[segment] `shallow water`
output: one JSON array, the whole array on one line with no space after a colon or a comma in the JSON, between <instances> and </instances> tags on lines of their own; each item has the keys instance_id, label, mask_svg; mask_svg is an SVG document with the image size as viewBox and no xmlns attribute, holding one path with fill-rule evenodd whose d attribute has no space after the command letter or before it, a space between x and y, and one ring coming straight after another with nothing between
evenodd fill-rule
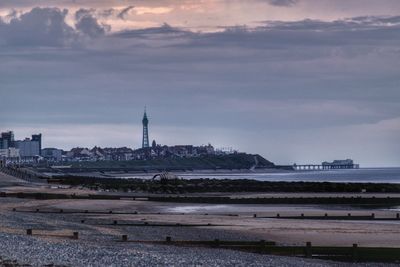
<instances>
[{"instance_id":1,"label":"shallow water","mask_svg":"<svg viewBox=\"0 0 400 267\"><path fill-rule=\"evenodd\" d=\"M277 205L273 205L267 206L269 205L256 204L252 205L232 204L221 205L209 204L200 204L198 205L176 205L175 207L167 208L166 211L176 213L229 213L262 212L268 212L285 211L308 210L313 210L317 206L297 206L295 205L291 206Z\"/></svg>"},{"instance_id":2,"label":"shallow water","mask_svg":"<svg viewBox=\"0 0 400 267\"><path fill-rule=\"evenodd\" d=\"M337 205L276 205L254 204L179 204L175 203L173 207L164 208L166 212L179 213L197 214L208 213L214 214L223 213L247 213L270 212L289 212L312 211L323 211L321 210L330 211L341 211L356 210L360 211L371 210L389 211L393 212L400 211L400 207L396 207L368 206Z\"/></svg>"}]
</instances>

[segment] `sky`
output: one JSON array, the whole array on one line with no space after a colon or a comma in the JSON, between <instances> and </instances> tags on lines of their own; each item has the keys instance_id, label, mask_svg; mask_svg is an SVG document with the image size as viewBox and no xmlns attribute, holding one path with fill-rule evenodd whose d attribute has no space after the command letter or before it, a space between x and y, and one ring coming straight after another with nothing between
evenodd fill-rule
<instances>
[{"instance_id":1,"label":"sky","mask_svg":"<svg viewBox=\"0 0 400 267\"><path fill-rule=\"evenodd\" d=\"M277 164L301 164L352 158L363 167L400 166L400 0L204 0L89 0L1 0L0 5L0 131L13 130L17 139L21 139L39 132L43 134L43 146L67 149L74 147L141 147L141 121L145 105L148 113L150 139L162 144L212 144L216 147L230 147L240 151L259 154Z\"/></svg>"}]
</instances>

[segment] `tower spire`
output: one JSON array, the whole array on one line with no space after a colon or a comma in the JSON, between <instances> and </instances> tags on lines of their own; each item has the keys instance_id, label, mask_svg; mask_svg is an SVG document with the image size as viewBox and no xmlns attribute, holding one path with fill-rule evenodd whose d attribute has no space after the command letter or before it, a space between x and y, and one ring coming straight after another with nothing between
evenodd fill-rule
<instances>
[{"instance_id":1,"label":"tower spire","mask_svg":"<svg viewBox=\"0 0 400 267\"><path fill-rule=\"evenodd\" d=\"M142 144L142 148L148 148L149 146L148 126L149 119L148 121L146 110L146 105L144 108L144 113L142 121L143 129L143 135Z\"/></svg>"}]
</instances>

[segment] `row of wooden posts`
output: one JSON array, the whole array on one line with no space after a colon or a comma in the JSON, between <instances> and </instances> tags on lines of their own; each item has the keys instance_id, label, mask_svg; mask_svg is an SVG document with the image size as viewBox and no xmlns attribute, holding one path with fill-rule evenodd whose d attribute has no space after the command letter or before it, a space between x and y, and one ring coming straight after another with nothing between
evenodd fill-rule
<instances>
[{"instance_id":1,"label":"row of wooden posts","mask_svg":"<svg viewBox=\"0 0 400 267\"><path fill-rule=\"evenodd\" d=\"M328 205L333 204L348 204L359 205L363 204L393 206L400 205L400 197L393 197L389 196L385 197L379 197L373 196L369 197L353 196L349 197L343 196L331 197L275 197L253 198L241 198L219 197L209 197L165 196L129 196L125 195L93 194L86 195L76 194L46 193L42 192L0 192L0 197L13 197L39 199L92 199L115 200L127 200L165 202L188 203L228 204L296 204L324 204Z\"/></svg>"},{"instance_id":2,"label":"row of wooden posts","mask_svg":"<svg viewBox=\"0 0 400 267\"><path fill-rule=\"evenodd\" d=\"M73 232L73 236L72 234L71 238L77 240L79 239L79 232ZM33 236L33 229L29 228L30 229L26 229L26 234L31 236L32 234Z\"/></svg>"},{"instance_id":3,"label":"row of wooden posts","mask_svg":"<svg viewBox=\"0 0 400 267\"><path fill-rule=\"evenodd\" d=\"M371 213L371 215L353 215L350 213L347 214L347 216L341 215L328 215L328 213L326 213L322 216L316 215L311 215L307 216L303 213L302 212L300 216L281 216L278 212L274 218L274 216L260 217L261 218L273 218L292 219L298 219L296 218L305 219L310 219L329 218L334 218L343 219L347 218L360 219L376 219L375 214L376 213ZM396 213L396 215L395 219L400 219L400 213ZM384 217L386 218L379 218L382 219L393 219L389 217ZM253 214L253 217L256 218L258 214Z\"/></svg>"},{"instance_id":4,"label":"row of wooden posts","mask_svg":"<svg viewBox=\"0 0 400 267\"><path fill-rule=\"evenodd\" d=\"M0 167L0 171L6 174L28 181L35 181L39 180L39 177L36 175L32 173L29 173L18 168L4 167ZM43 181L45 181L44 179Z\"/></svg>"},{"instance_id":5,"label":"row of wooden posts","mask_svg":"<svg viewBox=\"0 0 400 267\"><path fill-rule=\"evenodd\" d=\"M263 250L269 247L270 248L275 247L275 242L268 242L264 240L261 240L257 242L251 241L222 241L218 239L215 239L211 241L173 241L171 236L166 236L165 241L130 241L132 242L155 243L161 244L180 245L194 245L218 247L222 246L230 248L236 248L241 247L243 250L243 247L254 248L258 248ZM306 246L304 248L304 252L303 256L310 259L313 255L313 248L311 242L306 242ZM357 244L353 244L350 257L353 261L357 261L357 252L358 246ZM70 238L77 240L79 239L79 232L74 232ZM128 235L122 235L120 241L125 242L129 242ZM31 236L33 233L33 229L26 229L26 234Z\"/></svg>"},{"instance_id":6,"label":"row of wooden posts","mask_svg":"<svg viewBox=\"0 0 400 267\"><path fill-rule=\"evenodd\" d=\"M371 215L353 215L350 213L347 214L347 216L341 215L328 215L328 213L326 213L322 216L316 215L311 215L307 216L303 213L300 214L300 216L281 216L280 213L277 213L276 216L263 216L261 217L256 214L252 214L254 218L270 218L293 219L312 219L327 218L344 219L348 218L357 219L378 219L375 217L375 213L371 213ZM89 212L89 210L85 210L81 212L77 211L76 213L102 213L102 214L106 213L113 214L113 211L111 210L107 212ZM136 211L131 213L125 213L117 212L114 214L140 214ZM47 211L50 213L54 212L54 213L58 212L59 213L64 213L64 209L61 209L57 211ZM222 215L229 216L240 216L237 214L224 214ZM400 219L400 213L396 213L396 215L395 219ZM391 218L387 217L385 218L378 218L381 219L393 219ZM35 209L35 212L40 212L40 209ZM13 207L13 211L17 211L17 209ZM154 214L163 215L160 213L156 213ZM177 214L180 215L186 215L183 213L181 214ZM208 213L207 213L203 215L208 215ZM173 214L167 214L170 215L175 215ZM142 213L145 214L147 213Z\"/></svg>"}]
</instances>

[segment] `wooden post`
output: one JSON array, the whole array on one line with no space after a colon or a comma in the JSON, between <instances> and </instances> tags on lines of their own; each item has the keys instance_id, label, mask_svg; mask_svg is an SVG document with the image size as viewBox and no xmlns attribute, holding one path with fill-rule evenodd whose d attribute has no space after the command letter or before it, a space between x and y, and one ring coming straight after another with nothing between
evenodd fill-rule
<instances>
[{"instance_id":1,"label":"wooden post","mask_svg":"<svg viewBox=\"0 0 400 267\"><path fill-rule=\"evenodd\" d=\"M84 213L88 213L90 211L86 210L85 209Z\"/></svg>"},{"instance_id":2,"label":"wooden post","mask_svg":"<svg viewBox=\"0 0 400 267\"><path fill-rule=\"evenodd\" d=\"M114 220L113 223L115 225L117 225L118 222L116 221L118 220Z\"/></svg>"},{"instance_id":3,"label":"wooden post","mask_svg":"<svg viewBox=\"0 0 400 267\"><path fill-rule=\"evenodd\" d=\"M307 242L306 245L306 258L311 258L312 256L312 246L311 242Z\"/></svg>"},{"instance_id":4,"label":"wooden post","mask_svg":"<svg viewBox=\"0 0 400 267\"><path fill-rule=\"evenodd\" d=\"M254 214L253 217L256 218L257 216L257 214Z\"/></svg>"},{"instance_id":5,"label":"wooden post","mask_svg":"<svg viewBox=\"0 0 400 267\"><path fill-rule=\"evenodd\" d=\"M302 212L301 217L304 218L304 214Z\"/></svg>"},{"instance_id":6,"label":"wooden post","mask_svg":"<svg viewBox=\"0 0 400 267\"><path fill-rule=\"evenodd\" d=\"M63 213L63 209L59 209L61 210L58 212Z\"/></svg>"},{"instance_id":7,"label":"wooden post","mask_svg":"<svg viewBox=\"0 0 400 267\"><path fill-rule=\"evenodd\" d=\"M16 208L11 209L15 212L16 210Z\"/></svg>"},{"instance_id":8,"label":"wooden post","mask_svg":"<svg viewBox=\"0 0 400 267\"><path fill-rule=\"evenodd\" d=\"M353 262L356 262L358 259L358 255L357 250L358 246L357 244L353 244L352 251L352 258Z\"/></svg>"},{"instance_id":9,"label":"wooden post","mask_svg":"<svg viewBox=\"0 0 400 267\"><path fill-rule=\"evenodd\" d=\"M75 240L79 239L79 233L77 232L73 232L73 239L77 239Z\"/></svg>"},{"instance_id":10,"label":"wooden post","mask_svg":"<svg viewBox=\"0 0 400 267\"><path fill-rule=\"evenodd\" d=\"M170 236L168 236L166 238L166 242L168 243L172 241L170 240L172 240Z\"/></svg>"},{"instance_id":11,"label":"wooden post","mask_svg":"<svg viewBox=\"0 0 400 267\"><path fill-rule=\"evenodd\" d=\"M36 212L39 212L39 209L36 209Z\"/></svg>"},{"instance_id":12,"label":"wooden post","mask_svg":"<svg viewBox=\"0 0 400 267\"><path fill-rule=\"evenodd\" d=\"M128 241L128 236L126 235L122 235L122 241L124 242Z\"/></svg>"},{"instance_id":13,"label":"wooden post","mask_svg":"<svg viewBox=\"0 0 400 267\"><path fill-rule=\"evenodd\" d=\"M81 223L85 223L85 220L81 220Z\"/></svg>"},{"instance_id":14,"label":"wooden post","mask_svg":"<svg viewBox=\"0 0 400 267\"><path fill-rule=\"evenodd\" d=\"M397 213L396 215L396 219L400 219L400 213Z\"/></svg>"},{"instance_id":15,"label":"wooden post","mask_svg":"<svg viewBox=\"0 0 400 267\"><path fill-rule=\"evenodd\" d=\"M109 213L112 214L114 212L110 210Z\"/></svg>"},{"instance_id":16,"label":"wooden post","mask_svg":"<svg viewBox=\"0 0 400 267\"><path fill-rule=\"evenodd\" d=\"M351 213L348 213L348 217L351 217Z\"/></svg>"},{"instance_id":17,"label":"wooden post","mask_svg":"<svg viewBox=\"0 0 400 267\"><path fill-rule=\"evenodd\" d=\"M26 232L27 235L32 235L32 229L27 229Z\"/></svg>"},{"instance_id":18,"label":"wooden post","mask_svg":"<svg viewBox=\"0 0 400 267\"><path fill-rule=\"evenodd\" d=\"M375 214L373 212L371 215L372 219L375 219Z\"/></svg>"},{"instance_id":19,"label":"wooden post","mask_svg":"<svg viewBox=\"0 0 400 267\"><path fill-rule=\"evenodd\" d=\"M219 247L220 241L219 243L219 239L215 239L214 242L215 247Z\"/></svg>"},{"instance_id":20,"label":"wooden post","mask_svg":"<svg viewBox=\"0 0 400 267\"><path fill-rule=\"evenodd\" d=\"M265 240L260 240L260 248L263 250L265 247Z\"/></svg>"},{"instance_id":21,"label":"wooden post","mask_svg":"<svg viewBox=\"0 0 400 267\"><path fill-rule=\"evenodd\" d=\"M275 216L278 218L280 218L280 214L279 213Z\"/></svg>"}]
</instances>

